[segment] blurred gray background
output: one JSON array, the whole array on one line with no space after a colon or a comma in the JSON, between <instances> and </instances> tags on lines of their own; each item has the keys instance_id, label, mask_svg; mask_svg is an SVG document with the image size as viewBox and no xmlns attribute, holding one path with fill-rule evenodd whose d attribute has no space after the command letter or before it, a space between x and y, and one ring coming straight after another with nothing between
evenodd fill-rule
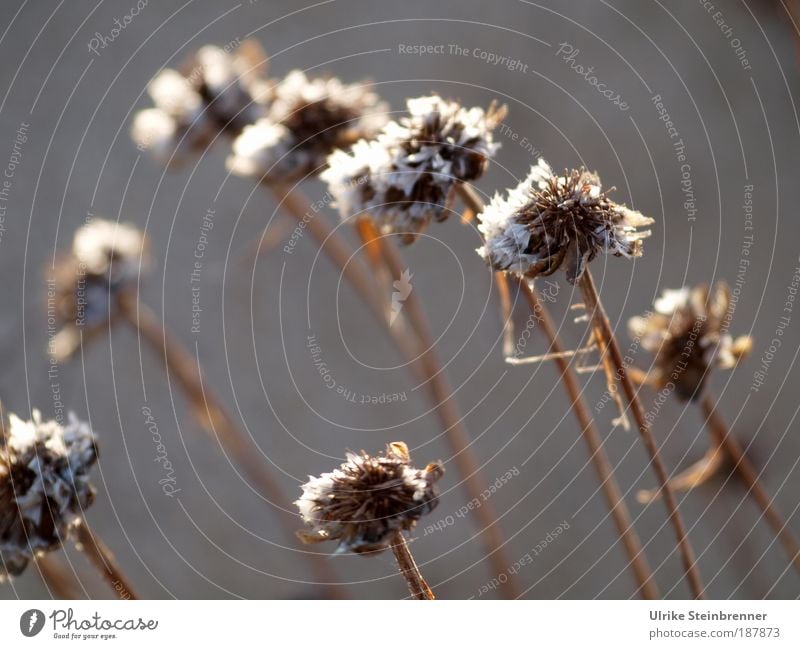
<instances>
[{"instance_id":1,"label":"blurred gray background","mask_svg":"<svg viewBox=\"0 0 800 649\"><path fill-rule=\"evenodd\" d=\"M800 148L796 96L800 74L791 24L780 2L720 0L711 12L700 3L583 0L576 2L365 0L150 3L95 54L87 46L97 33L107 38L136 4L133 0L5 3L1 25L0 168L14 162L0 241L0 395L7 409L26 416L34 406L53 416L52 388L45 353L44 274L56 250L69 248L72 233L90 213L134 222L148 231L157 262L140 295L191 350L196 346L209 382L254 438L293 498L305 476L334 468L347 449L380 450L388 440L405 439L419 465L440 458L448 468L439 507L414 532L413 553L440 598L474 597L495 576L483 558L473 516L453 516L467 501L426 395L400 363L386 335L306 235L291 256L278 248L254 262L249 255L266 228L282 224L273 197L247 180L226 177L224 142L184 170L168 172L136 150L127 136L133 112L149 104L144 85L163 66L178 66L196 47L255 36L272 56L269 73L278 76L299 68L352 81L371 78L394 111L402 111L405 98L433 91L478 106L497 98L510 106L499 140L503 146L478 188L487 195L515 184L541 153L558 169L583 164L598 170L617 198L657 219L641 260L599 259L591 266L625 346L625 319L646 309L661 289L723 278L735 283L746 235L754 236L731 331L755 336L754 354L735 371L712 377L725 413L796 532L800 533L797 409L800 314L795 314L759 391L750 388L776 330L799 257L795 196ZM63 401L101 435L97 501L87 516L145 596L153 598L301 598L318 596L301 546L278 526L274 514L191 418L178 387L168 383L157 357L122 326L58 369ZM512 561L524 556L565 520L570 527L517 574L528 598L629 598L635 589L584 446L552 365L508 367L500 351L501 321L490 273L475 253L478 232L450 218L405 252L414 290L428 307L431 323L487 481L518 471L489 501L500 514ZM797 597L800 580L739 483L719 478L680 499L710 596L720 598ZM634 492L655 483L636 433L613 428L608 406L596 415L662 592L671 598L688 596L662 504L638 505ZM685 468L708 448L698 411L671 401L660 410L654 428L670 470ZM336 556L327 559L355 598L401 598L407 591L388 553L376 557ZM192 334L190 274L204 213L216 209L202 268L202 333ZM372 405L350 402L325 386L306 347L313 334L337 383L359 395L404 394L406 401ZM179 498L165 497L158 482L164 476L142 411L150 406L175 469ZM584 331L567 308L577 297L559 274L554 308L565 342L576 345ZM78 552L58 553L93 598L109 595ZM3 598L47 596L36 573L0 587ZM585 65L629 106L621 111L573 68ZM400 53L403 45L445 45L445 54L418 56ZM601 399L605 383L600 375L584 376L590 405ZM652 101L659 94L680 136L672 140ZM743 200L747 185L753 185L753 230L747 231ZM515 69L490 64L480 51L521 61ZM303 189L313 199L323 198L324 185L310 180ZM450 516L455 524L426 535L425 526ZM27 128L27 141L13 154L19 127ZM525 352L546 351L535 334ZM684 143L686 160L678 161L675 139ZM561 44L578 52L566 62ZM450 54L450 45L464 47L467 55Z\"/></svg>"}]
</instances>

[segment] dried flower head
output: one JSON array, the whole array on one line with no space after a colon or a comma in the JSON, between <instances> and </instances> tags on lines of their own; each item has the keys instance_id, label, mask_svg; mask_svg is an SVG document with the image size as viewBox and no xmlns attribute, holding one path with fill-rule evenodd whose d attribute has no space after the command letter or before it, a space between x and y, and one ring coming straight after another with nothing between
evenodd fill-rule
<instances>
[{"instance_id":1,"label":"dried flower head","mask_svg":"<svg viewBox=\"0 0 800 649\"><path fill-rule=\"evenodd\" d=\"M38 554L56 549L69 534L72 527L94 500L95 491L87 475L97 459L96 439L88 424L80 421L70 412L67 425L62 425L55 421L43 421L39 412L34 409L31 421L24 421L13 415L9 415L9 425L4 444L0 445L0 580L21 574L28 562Z\"/></svg>"},{"instance_id":2,"label":"dried flower head","mask_svg":"<svg viewBox=\"0 0 800 649\"><path fill-rule=\"evenodd\" d=\"M654 223L652 219L611 200L603 190L598 176L583 169L567 171L561 176L556 176L547 162L541 159L532 168L528 177L506 196L496 195L481 215L479 229L484 237L484 246L477 251L495 270L510 271L532 278L541 275L550 275L564 264L569 283L575 283L583 274L586 264L602 252L630 258L642 256L642 240L650 235L650 231L637 229Z\"/></svg>"},{"instance_id":3,"label":"dried flower head","mask_svg":"<svg viewBox=\"0 0 800 649\"><path fill-rule=\"evenodd\" d=\"M748 335L733 339L726 331L729 318L730 290L726 283L718 282L711 293L707 285L675 290L665 290L660 298L655 301L655 311L640 317L631 318L628 325L631 336L641 341L641 346L655 355L654 367L650 376L660 389L672 385L678 397L687 400L698 398L711 367L730 369L751 350L752 340Z\"/></svg>"},{"instance_id":4,"label":"dried flower head","mask_svg":"<svg viewBox=\"0 0 800 649\"><path fill-rule=\"evenodd\" d=\"M165 69L148 84L148 92L156 107L140 111L134 118L131 135L140 150L148 150L163 163L178 164L185 161L193 151L203 150L221 131L235 138L246 125L252 123L265 114L270 94L270 84L262 75L266 55L256 41L248 38L233 52L211 45L202 47L191 58L183 71Z\"/></svg>"},{"instance_id":5,"label":"dried flower head","mask_svg":"<svg viewBox=\"0 0 800 649\"><path fill-rule=\"evenodd\" d=\"M70 255L59 260L54 269L55 294L52 307L63 328L52 338L50 353L59 358L65 358L75 351L80 342L80 330L91 333L106 324L117 308L117 299L121 292L135 287L139 273L150 265L149 244L143 233L131 224L94 218L76 231Z\"/></svg>"},{"instance_id":6,"label":"dried flower head","mask_svg":"<svg viewBox=\"0 0 800 649\"><path fill-rule=\"evenodd\" d=\"M455 102L444 100L436 95L408 100L408 116L386 125L375 141L358 141L350 151L336 151L328 158L328 167L322 177L328 184L343 219L370 215L385 233L401 233L406 243L411 243L431 220L441 221L448 217L456 183L473 181L481 176L500 145L494 141L492 131L504 117L506 109L492 104L487 111L476 107L468 109Z\"/></svg>"},{"instance_id":7,"label":"dried flower head","mask_svg":"<svg viewBox=\"0 0 800 649\"><path fill-rule=\"evenodd\" d=\"M444 468L438 463L429 464L423 471L411 466L408 447L400 441L388 445L385 455L370 456L363 451L359 454L348 453L346 462L333 472L310 478L303 488L303 496L295 502L304 520L313 529L298 531L298 536L306 543L339 540L338 551L361 553L379 551L389 547L392 534L397 531L412 529L418 519L436 507L438 496L434 483L443 475Z\"/></svg>"},{"instance_id":8,"label":"dried flower head","mask_svg":"<svg viewBox=\"0 0 800 649\"><path fill-rule=\"evenodd\" d=\"M275 88L267 117L245 128L233 144L233 153L227 161L228 168L237 175L279 179L284 181L319 172L325 165L327 156L336 149L346 147L359 139L373 137L385 123L388 105L380 100L370 84L345 85L335 77L309 79L302 71L296 70L287 75Z\"/></svg>"}]
</instances>

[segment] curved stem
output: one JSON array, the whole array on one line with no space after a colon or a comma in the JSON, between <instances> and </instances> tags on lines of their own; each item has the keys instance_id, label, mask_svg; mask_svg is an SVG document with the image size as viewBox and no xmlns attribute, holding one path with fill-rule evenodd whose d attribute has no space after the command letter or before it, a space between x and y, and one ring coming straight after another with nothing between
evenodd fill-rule
<instances>
[{"instance_id":1,"label":"curved stem","mask_svg":"<svg viewBox=\"0 0 800 649\"><path fill-rule=\"evenodd\" d=\"M486 488L480 473L480 466L472 450L470 437L463 423L463 419L452 397L452 391L434 349L434 344L422 306L413 290L404 303L404 313L423 351L418 361L424 372L427 385L460 474L471 499L478 498ZM278 183L270 186L281 206L304 226L331 261L337 267L389 333L399 350L407 359L416 357L415 350L389 326L385 314L385 303L376 290L375 280L368 274L359 260L354 258L345 240L319 215L312 212L307 201L300 192ZM504 540L491 507L485 504L475 510L489 562L496 574L505 573L511 564L504 547ZM399 279L405 267L395 247L384 237L379 237L382 256L394 279ZM520 595L515 580L510 578L502 585L508 598Z\"/></svg>"},{"instance_id":2,"label":"curved stem","mask_svg":"<svg viewBox=\"0 0 800 649\"><path fill-rule=\"evenodd\" d=\"M35 562L44 583L53 598L59 600L75 600L80 598L74 584L74 580L52 555L42 555L37 557Z\"/></svg>"},{"instance_id":3,"label":"curved stem","mask_svg":"<svg viewBox=\"0 0 800 649\"><path fill-rule=\"evenodd\" d=\"M90 529L84 518L75 525L77 546L86 556L114 591L119 599L126 600L139 599L134 590L120 568L111 552L98 536Z\"/></svg>"},{"instance_id":4,"label":"curved stem","mask_svg":"<svg viewBox=\"0 0 800 649\"><path fill-rule=\"evenodd\" d=\"M662 493L670 522L674 529L685 575L694 599L705 599L703 585L692 546L673 491L670 485L669 476L660 455L659 448L646 420L644 411L633 383L627 373L626 365L610 324L609 320L596 289L590 270L587 268L577 283L583 295L587 312L593 320L596 328L604 339L618 378L631 409L640 435L648 453Z\"/></svg>"},{"instance_id":5,"label":"curved stem","mask_svg":"<svg viewBox=\"0 0 800 649\"><path fill-rule=\"evenodd\" d=\"M197 359L186 349L178 339L169 333L152 310L135 299L134 295L125 293L119 296L120 316L127 321L164 361L168 378L175 378L188 399L192 414L198 422L244 470L264 499L273 504L289 537L293 538L297 525L296 520L281 505L292 501L261 459L260 454L249 436L242 431L227 411L222 402L204 381ZM319 584L328 588L331 597L337 598L341 596L341 588L335 584L335 575L323 556L310 552L307 556Z\"/></svg>"},{"instance_id":6,"label":"curved stem","mask_svg":"<svg viewBox=\"0 0 800 649\"><path fill-rule=\"evenodd\" d=\"M401 572L406 580L411 595L414 599L421 600L434 600L435 597L419 570L409 549L404 536L401 531L396 531L393 535L391 543L391 547Z\"/></svg>"},{"instance_id":7,"label":"curved stem","mask_svg":"<svg viewBox=\"0 0 800 649\"><path fill-rule=\"evenodd\" d=\"M550 346L550 350L555 354L554 359L560 373L562 382L571 402L572 409L579 423L582 435L588 447L591 460L599 479L606 502L639 587L638 592L645 599L658 599L660 595L651 570L634 527L620 488L615 478L613 468L602 444L602 439L587 405L583 397L575 375L566 359L561 355L564 351L551 316L539 299L536 291L526 280L520 279L519 284L532 313L539 323ZM505 275L502 281L506 281Z\"/></svg>"},{"instance_id":8,"label":"curved stem","mask_svg":"<svg viewBox=\"0 0 800 649\"><path fill-rule=\"evenodd\" d=\"M712 435L729 457L737 474L748 488L748 493L753 499L761 510L764 517L782 544L796 570L800 573L800 545L788 526L786 522L761 482L759 474L750 462L737 440L730 432L726 423L716 409L716 400L709 389L705 389L700 400L700 405Z\"/></svg>"}]
</instances>

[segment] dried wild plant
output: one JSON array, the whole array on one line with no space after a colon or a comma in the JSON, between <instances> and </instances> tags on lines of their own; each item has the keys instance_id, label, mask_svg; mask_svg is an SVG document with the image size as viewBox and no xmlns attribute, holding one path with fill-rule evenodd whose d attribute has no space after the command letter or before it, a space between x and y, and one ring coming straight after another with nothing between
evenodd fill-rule
<instances>
[{"instance_id":1,"label":"dried wild plant","mask_svg":"<svg viewBox=\"0 0 800 649\"><path fill-rule=\"evenodd\" d=\"M387 120L388 105L380 99L369 83L345 84L335 77L309 79L302 71L295 70L275 85L268 111L265 117L245 127L233 143L232 152L227 161L228 170L238 175L285 182L320 172L325 166L327 156L337 149L347 147L360 139L373 137Z\"/></svg>"},{"instance_id":2,"label":"dried wild plant","mask_svg":"<svg viewBox=\"0 0 800 649\"><path fill-rule=\"evenodd\" d=\"M513 272L530 278L549 275L564 265L568 282L574 284L582 275L587 263L602 252L618 256L639 257L642 253L642 240L650 235L650 231L638 229L653 223L653 219L609 199L607 191L603 191L599 176L582 168L565 171L562 176L555 175L547 162L541 159L532 168L527 178L504 197L497 194L482 213L479 228L486 241L478 253L496 270Z\"/></svg>"},{"instance_id":3,"label":"dried wild plant","mask_svg":"<svg viewBox=\"0 0 800 649\"><path fill-rule=\"evenodd\" d=\"M383 233L399 233L406 243L411 243L430 221L446 219L455 196L454 189L460 183L477 180L484 172L490 159L501 145L494 141L492 132L505 115L506 109L492 104L487 111L477 107L468 109L455 102L433 95L407 100L408 116L388 123L375 139L357 141L349 151L335 151L328 160L328 168L322 175L335 199L342 218L346 219L369 216L374 219Z\"/></svg>"},{"instance_id":4,"label":"dried wild plant","mask_svg":"<svg viewBox=\"0 0 800 649\"><path fill-rule=\"evenodd\" d=\"M44 421L39 411L34 410L30 421L24 421L13 414L9 414L9 424L4 443L0 448L0 582L6 577L19 575L36 555L57 549L72 533L77 522L94 500L95 492L88 475L97 458L96 439L89 425L70 413L67 424L63 426L54 420Z\"/></svg>"},{"instance_id":5,"label":"dried wild plant","mask_svg":"<svg viewBox=\"0 0 800 649\"><path fill-rule=\"evenodd\" d=\"M402 533L413 528L421 517L434 509L438 501L438 494L435 485L445 471L440 463L430 463L422 471L412 466L408 448L404 442L395 442L388 445L385 454L372 456L364 452L347 454L347 461L334 471L310 478L303 486L303 495L295 502L303 519L310 528L299 531L298 536L305 544L332 540L339 542L337 552L352 552L360 554L370 554L391 548L406 579L412 596L419 599L433 599L433 595L418 570Z\"/></svg>"},{"instance_id":6,"label":"dried wild plant","mask_svg":"<svg viewBox=\"0 0 800 649\"><path fill-rule=\"evenodd\" d=\"M711 291L707 285L664 291L654 304L654 312L631 318L628 323L630 335L641 342L643 348L655 355L654 365L647 378L659 389L672 385L677 396L684 400L693 400L699 398L712 367L731 369L751 350L752 342L749 336L732 337L727 331L730 307L730 290L726 283L720 281Z\"/></svg>"},{"instance_id":7,"label":"dried wild plant","mask_svg":"<svg viewBox=\"0 0 800 649\"><path fill-rule=\"evenodd\" d=\"M271 92L271 84L263 75L267 57L256 41L249 39L240 44L232 53L213 45L204 46L191 56L182 70L164 69L149 82L147 90L156 107L140 111L134 118L131 135L140 150L147 150L164 164L179 165L207 147L221 132L233 138L248 125L265 115Z\"/></svg>"},{"instance_id":8,"label":"dried wild plant","mask_svg":"<svg viewBox=\"0 0 800 649\"><path fill-rule=\"evenodd\" d=\"M70 254L58 259L53 270L56 292L55 311L61 327L51 342L50 351L55 358L64 359L72 355L80 345L82 333L91 336L103 329L119 313L119 298L122 293L135 288L140 272L148 269L150 264L149 243L144 234L133 225L98 218L94 218L75 232Z\"/></svg>"},{"instance_id":9,"label":"dried wild plant","mask_svg":"<svg viewBox=\"0 0 800 649\"><path fill-rule=\"evenodd\" d=\"M31 420L25 422L11 413L0 450L0 581L20 575L31 561L36 560L43 575L52 575L58 583L53 584L58 592L65 593L71 590L64 581L60 570L48 563L46 554L60 548L67 539L72 539L120 599L136 599L136 595L110 551L89 527L85 519L85 510L94 503L95 492L88 475L98 456L96 438L90 426L70 412L66 426L54 420L43 421L39 410L33 410Z\"/></svg>"}]
</instances>

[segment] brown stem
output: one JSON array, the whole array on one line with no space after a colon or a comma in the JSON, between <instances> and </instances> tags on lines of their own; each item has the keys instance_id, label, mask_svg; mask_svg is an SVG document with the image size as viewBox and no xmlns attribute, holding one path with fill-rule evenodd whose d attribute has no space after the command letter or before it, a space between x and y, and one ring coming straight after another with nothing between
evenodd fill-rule
<instances>
[{"instance_id":1,"label":"brown stem","mask_svg":"<svg viewBox=\"0 0 800 649\"><path fill-rule=\"evenodd\" d=\"M636 532L609 459L602 445L602 439L580 389L577 379L568 362L563 356L557 356L553 359L559 370L564 387L569 397L572 409L579 423L583 437L588 447L591 460L597 473L606 502L629 560L629 564L634 574L639 587L638 592L645 599L658 599L660 595L638 535ZM552 352L562 354L564 350L549 312L541 302L535 289L524 279L520 279L519 284L533 315L540 324ZM504 275L502 282L507 282Z\"/></svg>"},{"instance_id":2,"label":"brown stem","mask_svg":"<svg viewBox=\"0 0 800 649\"><path fill-rule=\"evenodd\" d=\"M471 501L482 500L481 495L487 485L482 477L479 463L472 448L470 436L463 422L463 418L452 396L452 389L435 350L435 342L430 330L425 312L417 293L413 290L405 299L403 312L407 314L410 325L419 340L423 350L421 362L429 378L428 385L432 395L438 416L441 422L455 462ZM503 536L493 508L485 503L474 510L483 534L488 560L498 575L506 572L510 563L505 549ZM382 247L383 257L395 280L399 280L406 267L396 247L389 238L383 236L380 240ZM507 597L515 598L521 595L515 579L509 578L503 586Z\"/></svg>"},{"instance_id":3,"label":"brown stem","mask_svg":"<svg viewBox=\"0 0 800 649\"><path fill-rule=\"evenodd\" d=\"M112 553L102 541L89 527L86 521L82 519L75 526L77 546L86 556L111 587L119 599L125 600L138 599L137 595L117 563Z\"/></svg>"},{"instance_id":4,"label":"brown stem","mask_svg":"<svg viewBox=\"0 0 800 649\"><path fill-rule=\"evenodd\" d=\"M512 316L513 307L509 285L504 272L498 271L494 275L498 289L501 309L501 313L503 320L503 355L507 358L512 356L514 349L513 331L514 331Z\"/></svg>"},{"instance_id":5,"label":"brown stem","mask_svg":"<svg viewBox=\"0 0 800 649\"><path fill-rule=\"evenodd\" d=\"M55 557L48 555L42 555L37 557L35 562L44 583L53 598L60 600L70 600L81 599L74 584L74 580L60 564Z\"/></svg>"},{"instance_id":6,"label":"brown stem","mask_svg":"<svg viewBox=\"0 0 800 649\"><path fill-rule=\"evenodd\" d=\"M434 344L421 303L413 290L405 302L403 311L423 350L419 362L423 369L438 417L441 421L457 467L471 499L479 498L485 487L477 460L470 446L470 438L463 424L461 415L451 396L452 392L434 349ZM375 282L353 256L345 240L320 216L311 212L308 202L299 191L280 185L271 184L271 188L284 208L300 222L305 224L307 230L370 308L388 330L398 348L407 359L412 351L406 341L397 336L385 318L385 304L375 289ZM485 504L475 510L479 523L489 562L496 574L505 573L510 563L504 548L504 541L491 507ZM384 237L379 237L382 255L394 279L399 279L405 268L395 247ZM515 580L509 579L503 586L507 597L517 597L519 593Z\"/></svg>"},{"instance_id":7,"label":"brown stem","mask_svg":"<svg viewBox=\"0 0 800 649\"><path fill-rule=\"evenodd\" d=\"M135 294L124 293L119 296L120 314L164 360L168 379L174 376L189 401L191 413L208 434L216 438L224 450L229 453L255 484L261 496L274 505L289 537L293 539L297 524L297 520L281 507L280 503L289 503L291 500L260 458L260 454L249 437L237 425L217 396L204 381L197 360L182 344L179 340L168 332L151 309L135 299ZM341 597L341 588L335 584L335 576L324 557L310 552L307 556L318 582L328 588L331 597Z\"/></svg>"},{"instance_id":8,"label":"brown stem","mask_svg":"<svg viewBox=\"0 0 800 649\"><path fill-rule=\"evenodd\" d=\"M727 454L734 465L737 474L748 488L748 493L753 499L761 510L765 519L777 536L786 551L796 570L800 573L800 546L784 519L759 479L759 474L750 462L736 438L731 434L726 423L716 408L716 400L710 390L705 389L700 400L700 406L713 436Z\"/></svg>"},{"instance_id":9,"label":"brown stem","mask_svg":"<svg viewBox=\"0 0 800 649\"><path fill-rule=\"evenodd\" d=\"M598 331L604 338L619 380L632 411L641 437L648 453L662 493L670 522L674 529L685 575L694 599L705 599L704 589L696 562L695 554L690 542L684 522L678 508L677 501L669 483L669 476L660 455L658 446L645 417L645 413L633 384L626 371L626 365L594 283L590 270L586 268L578 283L583 296L587 311L591 316Z\"/></svg>"},{"instance_id":10,"label":"brown stem","mask_svg":"<svg viewBox=\"0 0 800 649\"><path fill-rule=\"evenodd\" d=\"M397 531L392 535L391 547L401 572L406 580L411 595L414 599L423 600L434 600L435 597L419 570L409 549L402 532Z\"/></svg>"}]
</instances>

